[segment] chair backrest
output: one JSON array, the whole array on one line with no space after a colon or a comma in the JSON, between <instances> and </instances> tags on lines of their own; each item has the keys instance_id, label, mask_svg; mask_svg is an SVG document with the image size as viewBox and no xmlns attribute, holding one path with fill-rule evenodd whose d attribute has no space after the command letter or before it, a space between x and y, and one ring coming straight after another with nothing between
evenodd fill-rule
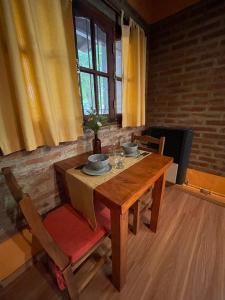
<instances>
[{"instance_id":1,"label":"chair backrest","mask_svg":"<svg viewBox=\"0 0 225 300\"><path fill-rule=\"evenodd\" d=\"M8 167L4 167L6 168L2 168L2 172L5 177L5 180L8 187L13 197L17 203L18 205L20 201L23 198L24 194L21 187L18 184L10 168Z\"/></svg>"},{"instance_id":2,"label":"chair backrest","mask_svg":"<svg viewBox=\"0 0 225 300\"><path fill-rule=\"evenodd\" d=\"M159 139L151 136L145 135L138 135L132 134L132 142L133 142L137 141L144 150L145 147L147 151L148 150L150 149L158 153L161 155L163 155L164 148L165 142L165 137L160 137ZM151 144L159 145L158 146L158 150L156 151L155 151L156 150L151 148Z\"/></svg>"},{"instance_id":3,"label":"chair backrest","mask_svg":"<svg viewBox=\"0 0 225 300\"><path fill-rule=\"evenodd\" d=\"M8 186L14 198L18 204L30 228L32 233L38 240L42 246L48 254L58 267L62 270L69 264L69 259L54 241L44 226L41 218L34 206L32 200L28 194L23 193L22 188L18 184L10 168L3 168L2 171L5 177Z\"/></svg>"}]
</instances>

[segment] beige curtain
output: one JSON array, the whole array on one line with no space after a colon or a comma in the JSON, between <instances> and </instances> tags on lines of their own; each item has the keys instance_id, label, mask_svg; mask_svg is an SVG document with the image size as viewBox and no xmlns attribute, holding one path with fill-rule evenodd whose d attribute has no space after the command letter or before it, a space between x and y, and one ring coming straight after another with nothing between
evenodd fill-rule
<instances>
[{"instance_id":1,"label":"beige curtain","mask_svg":"<svg viewBox=\"0 0 225 300\"><path fill-rule=\"evenodd\" d=\"M144 32L142 28L135 23L131 18L129 24L130 25L122 25L122 50L123 72L123 76L122 111L122 123L123 127L134 126L140 126L145 125L145 92L146 70L146 37Z\"/></svg>"},{"instance_id":2,"label":"beige curtain","mask_svg":"<svg viewBox=\"0 0 225 300\"><path fill-rule=\"evenodd\" d=\"M71 0L0 0L0 116L0 147L5 155L21 149L32 150L42 145L56 146L61 142L74 140L83 133L82 128L82 113L76 68Z\"/></svg>"}]
</instances>

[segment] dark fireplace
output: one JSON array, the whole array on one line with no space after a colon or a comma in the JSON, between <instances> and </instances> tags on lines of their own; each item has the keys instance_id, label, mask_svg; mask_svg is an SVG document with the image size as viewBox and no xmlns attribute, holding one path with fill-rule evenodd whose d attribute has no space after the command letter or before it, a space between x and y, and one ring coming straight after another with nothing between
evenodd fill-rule
<instances>
[{"instance_id":1,"label":"dark fireplace","mask_svg":"<svg viewBox=\"0 0 225 300\"><path fill-rule=\"evenodd\" d=\"M183 184L185 180L191 148L193 136L193 130L189 128L179 128L157 127L152 127L148 128L145 132L145 134L158 138L164 135L166 139L165 142L164 155L170 156L174 158L174 164L171 168L171 170L167 173L171 172L171 176L174 177L174 183ZM168 181L170 181L169 179L168 177Z\"/></svg>"}]
</instances>

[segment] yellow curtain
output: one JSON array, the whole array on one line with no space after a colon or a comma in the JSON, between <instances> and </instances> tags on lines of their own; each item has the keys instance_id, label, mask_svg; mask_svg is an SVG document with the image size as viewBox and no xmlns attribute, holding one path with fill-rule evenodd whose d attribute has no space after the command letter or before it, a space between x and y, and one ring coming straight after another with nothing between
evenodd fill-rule
<instances>
[{"instance_id":1,"label":"yellow curtain","mask_svg":"<svg viewBox=\"0 0 225 300\"><path fill-rule=\"evenodd\" d=\"M68 0L0 0L0 116L0 147L5 155L21 149L32 150L42 145L56 146L61 142L74 140L83 133L82 126L82 112L79 91L75 57L73 26L72 15L72 1Z\"/></svg>"},{"instance_id":2,"label":"yellow curtain","mask_svg":"<svg viewBox=\"0 0 225 300\"><path fill-rule=\"evenodd\" d=\"M144 32L142 28L135 23L131 18L128 26L122 24L122 50L123 72L123 76L122 80L123 84L122 103L122 123L123 127L134 126L140 126L145 125L145 92L146 70L146 37Z\"/></svg>"}]
</instances>

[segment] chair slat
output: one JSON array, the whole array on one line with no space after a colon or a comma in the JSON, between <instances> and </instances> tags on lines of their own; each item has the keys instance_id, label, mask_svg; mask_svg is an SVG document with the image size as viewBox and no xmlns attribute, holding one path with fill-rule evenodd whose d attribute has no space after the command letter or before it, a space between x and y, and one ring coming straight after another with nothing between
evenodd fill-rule
<instances>
[{"instance_id":1,"label":"chair slat","mask_svg":"<svg viewBox=\"0 0 225 300\"><path fill-rule=\"evenodd\" d=\"M158 145L158 151L153 151L158 153L162 155L163 155L164 148L165 142L165 137L157 138L151 136L145 135L140 136L132 134L132 142L139 141L141 145L141 147L146 147L146 144L154 144Z\"/></svg>"},{"instance_id":2,"label":"chair slat","mask_svg":"<svg viewBox=\"0 0 225 300\"><path fill-rule=\"evenodd\" d=\"M135 135L133 132L132 137L132 142L136 142L135 141L139 142L139 145L140 149L147 151L150 151L158 153L163 156L165 141L165 137L156 138L148 135ZM135 234L137 234L139 226L140 218L140 210L139 199L132 207L134 216L133 219L134 220L133 223L132 229ZM158 149L151 148L152 145L155 145L153 144L158 145Z\"/></svg>"},{"instance_id":3,"label":"chair slat","mask_svg":"<svg viewBox=\"0 0 225 300\"><path fill-rule=\"evenodd\" d=\"M78 294L88 283L92 279L94 275L103 263L107 260L103 257L100 261L83 280L80 287L79 286L73 273L73 270L78 266L80 262L73 265L70 260L69 256L66 255L58 245L49 233L42 222L41 216L38 213L29 195L24 193L22 189L17 182L10 168L3 168L2 171L5 177L8 186L21 211L29 226L31 230L33 235L37 238L42 246L49 256L62 272L64 278L69 292L70 298L73 300L78 299ZM86 259L100 244L108 234L104 234L106 235L91 249L84 255ZM83 263L83 256L80 261Z\"/></svg>"},{"instance_id":4,"label":"chair slat","mask_svg":"<svg viewBox=\"0 0 225 300\"><path fill-rule=\"evenodd\" d=\"M25 195L21 201L20 202L20 206L24 216L26 219L30 227L32 232L36 237L39 241L42 246L55 263L62 271L69 263L69 258L65 255L52 238L48 232L45 228L43 224L40 216L36 210L29 195Z\"/></svg>"},{"instance_id":5,"label":"chair slat","mask_svg":"<svg viewBox=\"0 0 225 300\"><path fill-rule=\"evenodd\" d=\"M62 270L69 264L69 259L62 251L54 241L45 228L43 224L40 216L36 210L31 199L29 195L24 193L22 189L17 182L16 179L11 170L12 169L8 167L2 169L2 173L4 174L6 182L13 196L21 210L33 234L37 238L44 249L52 259L58 267Z\"/></svg>"},{"instance_id":6,"label":"chair slat","mask_svg":"<svg viewBox=\"0 0 225 300\"><path fill-rule=\"evenodd\" d=\"M20 187L15 178L12 172L11 173L11 168L7 167L3 168L2 167L2 172L5 177L6 183L10 190L16 202L19 203L22 198L23 198L24 194L21 187Z\"/></svg>"}]
</instances>

